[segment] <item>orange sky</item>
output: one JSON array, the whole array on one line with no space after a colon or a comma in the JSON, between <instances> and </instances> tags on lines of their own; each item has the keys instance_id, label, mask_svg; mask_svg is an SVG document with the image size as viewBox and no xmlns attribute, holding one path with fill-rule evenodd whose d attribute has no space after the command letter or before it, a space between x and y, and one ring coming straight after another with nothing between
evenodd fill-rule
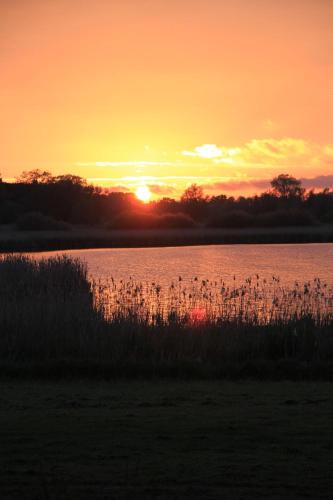
<instances>
[{"instance_id":1,"label":"orange sky","mask_svg":"<svg viewBox=\"0 0 333 500\"><path fill-rule=\"evenodd\" d=\"M208 194L228 191L233 193L262 191L268 179L280 172L287 172L307 180L308 185L333 185L333 0L120 0L0 0L0 170L4 178L13 178L25 169L42 168L57 174L70 172L84 176L99 184L115 186L120 190L147 184L156 195L177 196L191 182L203 184Z\"/></svg>"}]
</instances>

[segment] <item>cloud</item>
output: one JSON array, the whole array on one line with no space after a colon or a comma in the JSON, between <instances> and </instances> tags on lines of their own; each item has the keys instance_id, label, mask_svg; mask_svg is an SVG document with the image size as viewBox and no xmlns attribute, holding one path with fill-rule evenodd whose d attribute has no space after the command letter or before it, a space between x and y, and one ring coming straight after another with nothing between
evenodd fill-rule
<instances>
[{"instance_id":1,"label":"cloud","mask_svg":"<svg viewBox=\"0 0 333 500\"><path fill-rule=\"evenodd\" d=\"M246 144L241 153L246 156L247 155L251 158L279 159L295 157L300 157L311 153L311 147L303 139L284 138L282 139L254 139Z\"/></svg>"},{"instance_id":2,"label":"cloud","mask_svg":"<svg viewBox=\"0 0 333 500\"><path fill-rule=\"evenodd\" d=\"M185 156L200 157L198 158L212 159L221 157L222 153L221 149L219 148L214 144L203 144L205 145L195 147L193 151L184 151L181 153Z\"/></svg>"},{"instance_id":3,"label":"cloud","mask_svg":"<svg viewBox=\"0 0 333 500\"><path fill-rule=\"evenodd\" d=\"M173 166L174 164L173 162L161 161L98 161L94 162L76 162L75 166L86 167L92 166L95 167L134 167L157 166Z\"/></svg>"},{"instance_id":4,"label":"cloud","mask_svg":"<svg viewBox=\"0 0 333 500\"><path fill-rule=\"evenodd\" d=\"M154 194L160 196L169 196L174 195L177 191L177 190L174 186L163 184L147 184L147 186L153 195Z\"/></svg>"},{"instance_id":5,"label":"cloud","mask_svg":"<svg viewBox=\"0 0 333 500\"><path fill-rule=\"evenodd\" d=\"M226 181L220 182L214 182L202 184L203 189L209 191L217 192L240 191L257 191L262 192L266 190L270 187L270 180L266 179L253 179L245 180L235 179L231 179Z\"/></svg>"},{"instance_id":6,"label":"cloud","mask_svg":"<svg viewBox=\"0 0 333 500\"><path fill-rule=\"evenodd\" d=\"M204 190L215 192L222 192L220 193L231 191L246 192L250 191L253 192L263 192L271 188L271 179L261 179L257 178L251 179L231 179L233 178L223 181L215 181L201 184ZM333 175L321 175L311 178L302 178L300 179L303 186L307 189L316 189L333 188Z\"/></svg>"},{"instance_id":7,"label":"cloud","mask_svg":"<svg viewBox=\"0 0 333 500\"><path fill-rule=\"evenodd\" d=\"M301 181L304 187L305 187L309 189L314 188L332 188L333 186L333 175L322 175L312 178L302 178Z\"/></svg>"},{"instance_id":8,"label":"cloud","mask_svg":"<svg viewBox=\"0 0 333 500\"><path fill-rule=\"evenodd\" d=\"M112 186L108 188L109 190L109 192L124 193L126 193L131 192L130 188L126 186L119 185L117 186Z\"/></svg>"},{"instance_id":9,"label":"cloud","mask_svg":"<svg viewBox=\"0 0 333 500\"><path fill-rule=\"evenodd\" d=\"M131 192L131 190L129 186L119 184L111 186L110 187L110 183L109 179L97 178L89 178L91 179L87 179L88 182L93 184L93 185L101 187L106 191L111 192L115 192L124 193Z\"/></svg>"},{"instance_id":10,"label":"cloud","mask_svg":"<svg viewBox=\"0 0 333 500\"><path fill-rule=\"evenodd\" d=\"M208 159L217 164L233 165L239 167L253 168L286 167L290 168L295 167L312 167L321 165L326 166L333 164L333 147L330 145L320 145L303 139L286 137L278 139L269 138L261 139L254 139L240 146L232 147L219 146L215 144L206 144L196 147L191 151L183 151L182 155Z\"/></svg>"}]
</instances>

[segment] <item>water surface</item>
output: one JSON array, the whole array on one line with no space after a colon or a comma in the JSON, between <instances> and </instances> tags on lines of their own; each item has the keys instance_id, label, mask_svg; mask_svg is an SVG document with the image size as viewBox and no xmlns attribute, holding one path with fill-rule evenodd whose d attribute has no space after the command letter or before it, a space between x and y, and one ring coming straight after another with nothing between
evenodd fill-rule
<instances>
[{"instance_id":1,"label":"water surface","mask_svg":"<svg viewBox=\"0 0 333 500\"><path fill-rule=\"evenodd\" d=\"M131 277L136 281L152 281L164 285L168 285L180 276L185 282L194 278L211 280L222 279L227 283L234 282L234 276L239 284L247 278L258 273L261 279L269 279L277 275L285 286L293 285L295 281L302 283L318 278L331 285L333 284L333 243L322 244L221 245L178 247L150 248L104 249L91 249L36 253L28 254L39 258L62 254L78 257L87 263L90 275L96 279L108 279L112 277L116 280L127 280Z\"/></svg>"}]
</instances>

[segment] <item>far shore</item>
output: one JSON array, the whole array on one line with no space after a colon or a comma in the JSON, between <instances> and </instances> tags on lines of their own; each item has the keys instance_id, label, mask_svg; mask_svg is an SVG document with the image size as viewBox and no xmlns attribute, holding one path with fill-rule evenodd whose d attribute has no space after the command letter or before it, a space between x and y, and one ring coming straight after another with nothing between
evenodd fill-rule
<instances>
[{"instance_id":1,"label":"far shore","mask_svg":"<svg viewBox=\"0 0 333 500\"><path fill-rule=\"evenodd\" d=\"M0 252L6 253L11 252L24 252L97 248L128 248L203 245L244 244L319 243L328 243L333 242L333 225L267 228L227 229L199 228L187 229L114 230L108 230L100 228L77 226L67 231L21 231L9 226L0 226Z\"/></svg>"},{"instance_id":2,"label":"far shore","mask_svg":"<svg viewBox=\"0 0 333 500\"><path fill-rule=\"evenodd\" d=\"M324 243L333 242L333 225L314 226L265 228L227 229L203 228L181 229L127 230L108 230L100 228L78 226L66 231L21 231L9 226L0 226L0 252L6 253L11 252L23 252L98 248L124 248L180 246L226 244L265 244L310 243Z\"/></svg>"},{"instance_id":3,"label":"far shore","mask_svg":"<svg viewBox=\"0 0 333 500\"><path fill-rule=\"evenodd\" d=\"M6 253L11 252L24 252L97 248L133 248L203 245L259 244L304 243L328 243L333 242L333 225L317 226L262 228L230 229L197 228L187 229L108 230L100 228L78 226L66 231L20 231L14 228L6 226L0 227L0 252Z\"/></svg>"}]
</instances>

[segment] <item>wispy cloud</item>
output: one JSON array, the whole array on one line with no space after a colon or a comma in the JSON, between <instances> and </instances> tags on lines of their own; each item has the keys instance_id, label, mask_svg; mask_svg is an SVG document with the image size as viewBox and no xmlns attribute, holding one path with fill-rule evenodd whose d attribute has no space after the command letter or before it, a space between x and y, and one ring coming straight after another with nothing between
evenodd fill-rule
<instances>
[{"instance_id":1,"label":"wispy cloud","mask_svg":"<svg viewBox=\"0 0 333 500\"><path fill-rule=\"evenodd\" d=\"M161 181L170 180L179 181L179 180L192 182L201 181L212 177L210 176L183 175L158 176L147 176L141 175L139 176L134 176L112 177L89 177L87 180L95 183L100 181L119 182L135 182L146 183L154 181Z\"/></svg>"},{"instance_id":2,"label":"wispy cloud","mask_svg":"<svg viewBox=\"0 0 333 500\"><path fill-rule=\"evenodd\" d=\"M97 161L95 162L76 162L76 166L85 167L93 166L100 167L134 167L157 166L173 166L176 162L156 161Z\"/></svg>"},{"instance_id":3,"label":"wispy cloud","mask_svg":"<svg viewBox=\"0 0 333 500\"><path fill-rule=\"evenodd\" d=\"M212 181L201 185L205 190L214 192L219 191L221 192L236 191L240 193L249 191L260 193L270 188L270 183L272 179L264 179L255 178L251 179L231 179L219 182ZM324 175L322 176L318 176L311 178L301 178L302 185L308 189L314 189L333 188L333 175Z\"/></svg>"},{"instance_id":4,"label":"wispy cloud","mask_svg":"<svg viewBox=\"0 0 333 500\"><path fill-rule=\"evenodd\" d=\"M218 158L222 156L222 150L219 148L214 144L203 144L205 145L195 147L194 150L190 151L185 150L181 153L185 156L199 157L200 158L211 159Z\"/></svg>"},{"instance_id":5,"label":"wispy cloud","mask_svg":"<svg viewBox=\"0 0 333 500\"><path fill-rule=\"evenodd\" d=\"M151 192L152 193L158 196L172 196L176 194L177 194L177 189L175 186L166 184L147 184L147 185Z\"/></svg>"},{"instance_id":6,"label":"wispy cloud","mask_svg":"<svg viewBox=\"0 0 333 500\"><path fill-rule=\"evenodd\" d=\"M270 180L266 179L252 179L246 180L232 179L228 179L230 180L219 182L209 182L202 185L203 189L215 193L219 192L221 193L233 191L246 192L250 191L253 192L262 192L266 190L270 187Z\"/></svg>"},{"instance_id":7,"label":"wispy cloud","mask_svg":"<svg viewBox=\"0 0 333 500\"><path fill-rule=\"evenodd\" d=\"M309 188L332 188L333 186L333 175L320 175L322 176L318 176L311 178L302 178L301 180L304 187Z\"/></svg>"},{"instance_id":8,"label":"wispy cloud","mask_svg":"<svg viewBox=\"0 0 333 500\"><path fill-rule=\"evenodd\" d=\"M294 167L299 167L302 165L310 167L317 165L327 166L333 163L333 146L329 145L321 145L301 139L286 137L288 138L274 139L270 138L264 139L254 139L241 146L232 147L218 146L214 144L206 144L196 147L190 151L183 151L181 155L195 157L210 160L216 164L220 164L233 165L238 167L257 168L267 168L279 166Z\"/></svg>"},{"instance_id":9,"label":"wispy cloud","mask_svg":"<svg viewBox=\"0 0 333 500\"><path fill-rule=\"evenodd\" d=\"M87 181L92 184L106 189L113 192L124 192L122 193L130 192L132 191L131 187L127 185L114 183L113 181L108 178L88 178Z\"/></svg>"}]
</instances>

